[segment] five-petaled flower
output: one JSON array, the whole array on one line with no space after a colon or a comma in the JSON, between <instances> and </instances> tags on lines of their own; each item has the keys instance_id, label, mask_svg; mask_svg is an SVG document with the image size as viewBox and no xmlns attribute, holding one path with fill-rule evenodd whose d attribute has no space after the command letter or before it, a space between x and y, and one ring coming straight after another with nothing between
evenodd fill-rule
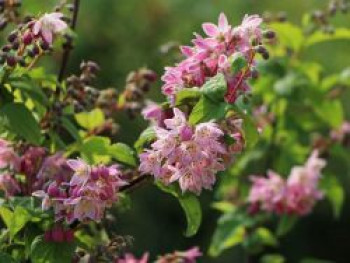
<instances>
[{"instance_id":1,"label":"five-petaled flower","mask_svg":"<svg viewBox=\"0 0 350 263\"><path fill-rule=\"evenodd\" d=\"M45 14L34 23L33 28L33 32L35 36L40 35L43 39L43 40L49 44L52 44L54 37L57 33L60 33L65 30L68 26L62 19L64 15L61 13L56 12L54 13Z\"/></svg>"}]
</instances>

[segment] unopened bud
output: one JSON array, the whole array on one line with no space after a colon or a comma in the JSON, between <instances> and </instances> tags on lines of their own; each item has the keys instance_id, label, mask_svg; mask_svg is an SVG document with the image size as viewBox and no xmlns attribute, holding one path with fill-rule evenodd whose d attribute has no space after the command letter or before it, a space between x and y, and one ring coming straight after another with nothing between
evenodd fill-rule
<instances>
[{"instance_id":1,"label":"unopened bud","mask_svg":"<svg viewBox=\"0 0 350 263\"><path fill-rule=\"evenodd\" d=\"M268 39L274 39L276 37L276 33L273 31L269 31L271 30L264 32L264 37Z\"/></svg>"},{"instance_id":2,"label":"unopened bud","mask_svg":"<svg viewBox=\"0 0 350 263\"><path fill-rule=\"evenodd\" d=\"M30 31L26 31L28 32L25 32L22 38L23 43L26 45L30 45L32 43L33 37L32 33Z\"/></svg>"}]
</instances>

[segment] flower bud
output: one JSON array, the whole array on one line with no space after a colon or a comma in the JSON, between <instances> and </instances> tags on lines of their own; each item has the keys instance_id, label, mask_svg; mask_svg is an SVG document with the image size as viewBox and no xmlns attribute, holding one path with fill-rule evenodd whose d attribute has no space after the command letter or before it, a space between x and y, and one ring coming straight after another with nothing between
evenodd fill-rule
<instances>
[{"instance_id":1,"label":"flower bud","mask_svg":"<svg viewBox=\"0 0 350 263\"><path fill-rule=\"evenodd\" d=\"M17 61L16 57L12 55L8 55L6 59L6 62L8 66L12 67L16 66L17 62Z\"/></svg>"},{"instance_id":2,"label":"flower bud","mask_svg":"<svg viewBox=\"0 0 350 263\"><path fill-rule=\"evenodd\" d=\"M98 180L99 178L99 168L95 167L94 167L91 172L91 176L90 174L92 180Z\"/></svg>"},{"instance_id":3,"label":"flower bud","mask_svg":"<svg viewBox=\"0 0 350 263\"><path fill-rule=\"evenodd\" d=\"M51 230L52 241L55 242L63 242L65 239L65 237L63 229L60 227L55 227L55 228Z\"/></svg>"},{"instance_id":4,"label":"flower bud","mask_svg":"<svg viewBox=\"0 0 350 263\"><path fill-rule=\"evenodd\" d=\"M60 193L60 192L56 184L57 183L51 183L48 188L48 192L49 196L54 197L58 197Z\"/></svg>"},{"instance_id":5,"label":"flower bud","mask_svg":"<svg viewBox=\"0 0 350 263\"><path fill-rule=\"evenodd\" d=\"M18 32L16 31L12 31L14 32L11 32L8 36L7 40L11 43L12 43L16 40L18 36Z\"/></svg>"},{"instance_id":6,"label":"flower bud","mask_svg":"<svg viewBox=\"0 0 350 263\"><path fill-rule=\"evenodd\" d=\"M193 133L192 129L191 127L186 125L187 126L185 126L181 129L180 134L182 140L185 141L191 140Z\"/></svg>"},{"instance_id":7,"label":"flower bud","mask_svg":"<svg viewBox=\"0 0 350 263\"><path fill-rule=\"evenodd\" d=\"M38 55L40 52L40 48L36 45L34 45L32 49L32 51L34 55Z\"/></svg>"},{"instance_id":8,"label":"flower bud","mask_svg":"<svg viewBox=\"0 0 350 263\"><path fill-rule=\"evenodd\" d=\"M2 47L2 51L5 52L9 52L11 49L11 45L6 45Z\"/></svg>"},{"instance_id":9,"label":"flower bud","mask_svg":"<svg viewBox=\"0 0 350 263\"><path fill-rule=\"evenodd\" d=\"M11 46L13 50L18 50L18 49L20 45L20 43L18 39L15 39L13 43L12 42L12 46Z\"/></svg>"},{"instance_id":10,"label":"flower bud","mask_svg":"<svg viewBox=\"0 0 350 263\"><path fill-rule=\"evenodd\" d=\"M70 229L66 230L64 234L65 238L65 241L68 242L72 242L74 239L74 230Z\"/></svg>"},{"instance_id":11,"label":"flower bud","mask_svg":"<svg viewBox=\"0 0 350 263\"><path fill-rule=\"evenodd\" d=\"M274 39L276 37L276 33L273 31L269 30L269 31L264 32L264 37L268 39Z\"/></svg>"},{"instance_id":12,"label":"flower bud","mask_svg":"<svg viewBox=\"0 0 350 263\"><path fill-rule=\"evenodd\" d=\"M52 235L51 230L47 230L46 232L45 230L44 236L44 240L47 242L52 242L53 240L52 239Z\"/></svg>"},{"instance_id":13,"label":"flower bud","mask_svg":"<svg viewBox=\"0 0 350 263\"><path fill-rule=\"evenodd\" d=\"M49 50L50 48L50 44L45 41L41 41L40 44L41 49L45 51Z\"/></svg>"},{"instance_id":14,"label":"flower bud","mask_svg":"<svg viewBox=\"0 0 350 263\"><path fill-rule=\"evenodd\" d=\"M25 45L30 45L32 43L33 37L32 33L29 31L28 31L23 35L22 40Z\"/></svg>"}]
</instances>

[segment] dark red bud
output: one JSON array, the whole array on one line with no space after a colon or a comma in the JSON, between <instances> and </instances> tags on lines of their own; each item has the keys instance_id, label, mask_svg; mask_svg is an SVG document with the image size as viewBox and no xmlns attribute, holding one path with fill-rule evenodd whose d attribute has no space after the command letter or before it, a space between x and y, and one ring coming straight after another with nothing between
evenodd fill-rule
<instances>
[{"instance_id":1,"label":"dark red bud","mask_svg":"<svg viewBox=\"0 0 350 263\"><path fill-rule=\"evenodd\" d=\"M47 242L52 242L53 240L52 239L52 235L51 230L47 230L46 232L45 230L44 236L44 240Z\"/></svg>"},{"instance_id":2,"label":"dark red bud","mask_svg":"<svg viewBox=\"0 0 350 263\"><path fill-rule=\"evenodd\" d=\"M30 45L32 43L33 37L32 33L29 31L28 31L23 35L22 40L25 45Z\"/></svg>"},{"instance_id":3,"label":"dark red bud","mask_svg":"<svg viewBox=\"0 0 350 263\"><path fill-rule=\"evenodd\" d=\"M63 242L65 239L65 234L62 228L58 227L57 227L53 229L52 229L51 233L52 237L52 241L55 242Z\"/></svg>"},{"instance_id":4,"label":"dark red bud","mask_svg":"<svg viewBox=\"0 0 350 263\"><path fill-rule=\"evenodd\" d=\"M74 239L74 230L70 229L66 230L66 231L64 235L65 235L65 241L68 242L72 242Z\"/></svg>"}]
</instances>

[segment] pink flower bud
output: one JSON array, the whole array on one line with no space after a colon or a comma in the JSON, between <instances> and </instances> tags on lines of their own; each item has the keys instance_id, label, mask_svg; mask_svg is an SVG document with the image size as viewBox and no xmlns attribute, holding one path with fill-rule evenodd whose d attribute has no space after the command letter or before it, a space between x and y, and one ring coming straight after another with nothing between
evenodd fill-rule
<instances>
[{"instance_id":1,"label":"pink flower bud","mask_svg":"<svg viewBox=\"0 0 350 263\"><path fill-rule=\"evenodd\" d=\"M28 32L25 32L22 38L23 44L26 45L30 45L32 43L33 37L32 33L30 31L26 31Z\"/></svg>"},{"instance_id":2,"label":"pink flower bud","mask_svg":"<svg viewBox=\"0 0 350 263\"><path fill-rule=\"evenodd\" d=\"M53 183L52 183L49 185L47 193L48 193L50 197L58 197L60 196L60 192L55 182Z\"/></svg>"},{"instance_id":3,"label":"pink flower bud","mask_svg":"<svg viewBox=\"0 0 350 263\"><path fill-rule=\"evenodd\" d=\"M180 131L180 134L181 138L183 141L187 141L191 139L193 135L193 132L191 127L186 125L187 126L182 127Z\"/></svg>"},{"instance_id":4,"label":"pink flower bud","mask_svg":"<svg viewBox=\"0 0 350 263\"><path fill-rule=\"evenodd\" d=\"M52 237L52 233L51 230L47 230L46 232L45 230L44 236L44 240L47 242L52 242L53 241Z\"/></svg>"},{"instance_id":5,"label":"pink flower bud","mask_svg":"<svg viewBox=\"0 0 350 263\"><path fill-rule=\"evenodd\" d=\"M65 234L62 228L60 227L56 227L51 230L52 241L55 242L63 242L65 239Z\"/></svg>"},{"instance_id":6,"label":"pink flower bud","mask_svg":"<svg viewBox=\"0 0 350 263\"><path fill-rule=\"evenodd\" d=\"M70 229L68 229L67 231L66 229L64 236L65 234L65 241L68 242L72 242L74 239L74 230Z\"/></svg>"}]
</instances>

